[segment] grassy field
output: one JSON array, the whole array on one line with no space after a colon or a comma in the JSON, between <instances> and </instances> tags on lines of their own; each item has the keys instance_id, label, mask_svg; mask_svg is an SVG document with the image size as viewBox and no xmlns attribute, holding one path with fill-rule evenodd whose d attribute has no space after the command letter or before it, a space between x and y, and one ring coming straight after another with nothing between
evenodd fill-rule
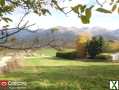
<instances>
[{"instance_id":1,"label":"grassy field","mask_svg":"<svg viewBox=\"0 0 119 90\"><path fill-rule=\"evenodd\" d=\"M119 63L103 62L85 62L78 60L71 60L61 59L54 57L56 51L51 49L43 49L45 50L40 50L36 56L26 57L24 61L24 67L16 70L10 73L8 73L4 75L0 75L0 79L3 80L22 80L27 82L28 86L26 90L109 90L109 80L119 80Z\"/></svg>"}]
</instances>

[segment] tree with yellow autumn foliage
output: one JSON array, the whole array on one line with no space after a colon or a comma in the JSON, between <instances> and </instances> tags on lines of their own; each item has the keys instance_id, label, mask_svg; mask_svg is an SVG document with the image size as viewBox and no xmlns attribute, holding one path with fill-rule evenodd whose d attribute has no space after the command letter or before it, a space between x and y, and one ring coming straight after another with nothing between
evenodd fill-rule
<instances>
[{"instance_id":1,"label":"tree with yellow autumn foliage","mask_svg":"<svg viewBox=\"0 0 119 90\"><path fill-rule=\"evenodd\" d=\"M88 32L83 32L79 34L76 39L76 46L77 56L81 58L83 58L87 56L87 52L86 47L88 41L91 40L91 34Z\"/></svg>"}]
</instances>

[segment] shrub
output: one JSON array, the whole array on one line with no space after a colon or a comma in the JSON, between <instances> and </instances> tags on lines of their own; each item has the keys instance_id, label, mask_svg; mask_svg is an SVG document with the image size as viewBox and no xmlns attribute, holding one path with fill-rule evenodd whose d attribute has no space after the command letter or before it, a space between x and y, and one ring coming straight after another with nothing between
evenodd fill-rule
<instances>
[{"instance_id":1,"label":"shrub","mask_svg":"<svg viewBox=\"0 0 119 90\"><path fill-rule=\"evenodd\" d=\"M57 52L56 54L56 58L57 57L68 59L76 59L76 55L77 57L76 52Z\"/></svg>"},{"instance_id":2,"label":"shrub","mask_svg":"<svg viewBox=\"0 0 119 90\"><path fill-rule=\"evenodd\" d=\"M109 54L100 54L96 56L96 59L99 59L110 60L112 59L112 56Z\"/></svg>"}]
</instances>

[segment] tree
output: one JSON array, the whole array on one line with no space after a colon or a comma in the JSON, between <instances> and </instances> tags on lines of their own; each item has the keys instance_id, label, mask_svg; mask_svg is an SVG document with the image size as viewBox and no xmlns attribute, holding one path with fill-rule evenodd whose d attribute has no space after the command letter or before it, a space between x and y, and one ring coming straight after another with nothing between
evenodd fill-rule
<instances>
[{"instance_id":1,"label":"tree","mask_svg":"<svg viewBox=\"0 0 119 90\"><path fill-rule=\"evenodd\" d=\"M86 46L87 42L91 39L91 34L88 32L82 32L84 33L80 33L78 37L76 39L76 49L78 57L83 58L85 58L87 55L87 51Z\"/></svg>"},{"instance_id":2,"label":"tree","mask_svg":"<svg viewBox=\"0 0 119 90\"><path fill-rule=\"evenodd\" d=\"M99 36L101 37L93 37L92 40L87 43L87 51L90 57L91 58L95 58L96 56L97 55L103 52L104 48L104 41L103 37Z\"/></svg>"},{"instance_id":3,"label":"tree","mask_svg":"<svg viewBox=\"0 0 119 90\"><path fill-rule=\"evenodd\" d=\"M98 42L99 46L98 45L99 51L99 53L103 52L105 49L105 42L102 36L99 36Z\"/></svg>"},{"instance_id":4,"label":"tree","mask_svg":"<svg viewBox=\"0 0 119 90\"><path fill-rule=\"evenodd\" d=\"M113 41L111 40L107 42L108 46L106 50L106 52L115 53L115 52L119 52L119 41L115 41L117 40Z\"/></svg>"}]
</instances>

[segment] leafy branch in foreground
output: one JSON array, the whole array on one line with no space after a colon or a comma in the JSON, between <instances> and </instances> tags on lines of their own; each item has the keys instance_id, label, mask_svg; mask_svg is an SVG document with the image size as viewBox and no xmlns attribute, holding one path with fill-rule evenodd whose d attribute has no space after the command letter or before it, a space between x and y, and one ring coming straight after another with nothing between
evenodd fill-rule
<instances>
[{"instance_id":1,"label":"leafy branch in foreground","mask_svg":"<svg viewBox=\"0 0 119 90\"><path fill-rule=\"evenodd\" d=\"M39 16L44 15L49 15L47 14L51 15L52 14L51 12L52 10L50 9L55 9L60 11L64 13L65 14L69 14L67 13L73 12L78 15L79 18L81 19L82 23L86 24L90 23L90 20L92 16L92 13L95 11L93 10L94 8L96 12L97 10L98 12L111 14L112 12L117 11L119 14L119 0L104 0L104 2L100 2L100 0L96 0L96 2L93 6L92 4L89 8L89 4L84 4L80 3L80 0L78 4L77 2L77 5L72 6L68 7L69 6L65 7L62 7L64 6L60 4L63 3L65 3L65 0L61 1L63 0L0 0L0 21L2 21L2 20L8 23L9 21L13 21L7 17L5 17L5 15L14 11L16 9L14 8L20 7L31 12L33 12L39 15ZM111 8L112 9L104 8L105 4L110 6ZM67 1L70 2L72 2L72 0ZM71 9L70 10L70 11L67 10ZM98 6L100 7L97 7Z\"/></svg>"},{"instance_id":2,"label":"leafy branch in foreground","mask_svg":"<svg viewBox=\"0 0 119 90\"><path fill-rule=\"evenodd\" d=\"M19 22L17 26L14 28L9 28L5 27L5 28L0 30L1 36L0 35L0 40L4 40L1 42L0 43L2 43L2 44L7 42L8 37L9 37L19 32L24 29L34 25L35 24L28 25L28 21L26 22L21 26L20 26L24 19L29 13L30 12L26 12ZM8 33L9 30L13 30L11 29L16 29L14 32L10 33Z\"/></svg>"}]
</instances>

